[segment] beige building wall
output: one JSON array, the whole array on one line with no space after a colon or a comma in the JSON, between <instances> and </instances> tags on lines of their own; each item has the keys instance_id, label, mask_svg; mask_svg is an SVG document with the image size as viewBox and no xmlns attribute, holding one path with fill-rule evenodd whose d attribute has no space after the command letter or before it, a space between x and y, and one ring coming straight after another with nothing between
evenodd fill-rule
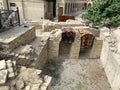
<instances>
[{"instance_id":1,"label":"beige building wall","mask_svg":"<svg viewBox=\"0 0 120 90\"><path fill-rule=\"evenodd\" d=\"M14 10L16 8L14 7L10 7L10 3L15 3L18 8L19 6L19 10L21 22L22 21L26 20L30 20L34 21L44 19L44 12L45 14L44 7L44 0L8 0L8 6L9 4L9 9ZM4 9L8 9L7 7L7 3L6 2L7 0L1 0L0 1L0 8Z\"/></svg>"},{"instance_id":2,"label":"beige building wall","mask_svg":"<svg viewBox=\"0 0 120 90\"><path fill-rule=\"evenodd\" d=\"M0 9L7 9L7 5L6 0L0 0Z\"/></svg>"},{"instance_id":3,"label":"beige building wall","mask_svg":"<svg viewBox=\"0 0 120 90\"><path fill-rule=\"evenodd\" d=\"M31 21L40 20L46 17L46 16L49 17L51 15L53 15L53 2L49 2L49 3L44 0L8 0L8 3L10 6L10 3L15 3L19 8L20 17L21 21L28 20L33 20ZM64 15L76 15L76 13L80 12L83 8L84 7L84 3L88 1L86 0L56 0L56 17L58 17L61 12L63 16ZM5 9L7 9L7 5L6 2L7 0L0 0L0 6ZM13 9L13 7L8 7L11 9ZM59 9L62 8L62 11Z\"/></svg>"}]
</instances>

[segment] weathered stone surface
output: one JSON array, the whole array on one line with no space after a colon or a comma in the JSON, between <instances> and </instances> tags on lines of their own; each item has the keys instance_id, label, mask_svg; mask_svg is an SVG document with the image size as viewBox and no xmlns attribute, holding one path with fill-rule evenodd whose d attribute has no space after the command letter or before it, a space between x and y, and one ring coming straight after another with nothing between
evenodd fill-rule
<instances>
[{"instance_id":1,"label":"weathered stone surface","mask_svg":"<svg viewBox=\"0 0 120 90\"><path fill-rule=\"evenodd\" d=\"M7 83L6 82L7 76L7 70L1 70L0 73L0 85L3 84Z\"/></svg>"},{"instance_id":2,"label":"weathered stone surface","mask_svg":"<svg viewBox=\"0 0 120 90\"><path fill-rule=\"evenodd\" d=\"M8 75L9 78L14 78L15 77L15 73L14 72L10 72Z\"/></svg>"},{"instance_id":3,"label":"weathered stone surface","mask_svg":"<svg viewBox=\"0 0 120 90\"><path fill-rule=\"evenodd\" d=\"M39 87L40 89L40 84L33 84L31 88L31 90L40 90Z\"/></svg>"},{"instance_id":4,"label":"weathered stone surface","mask_svg":"<svg viewBox=\"0 0 120 90\"><path fill-rule=\"evenodd\" d=\"M13 67L9 67L11 68L8 68L8 72L13 73Z\"/></svg>"},{"instance_id":5,"label":"weathered stone surface","mask_svg":"<svg viewBox=\"0 0 120 90\"><path fill-rule=\"evenodd\" d=\"M24 70L21 70L21 72L19 76L21 78L25 81L31 83L36 84L37 83L41 84L42 83L42 79L38 76L37 71L37 69L34 69L28 68Z\"/></svg>"},{"instance_id":6,"label":"weathered stone surface","mask_svg":"<svg viewBox=\"0 0 120 90\"><path fill-rule=\"evenodd\" d=\"M7 60L6 63L8 68L11 67L12 67L12 61L11 60Z\"/></svg>"},{"instance_id":7,"label":"weathered stone surface","mask_svg":"<svg viewBox=\"0 0 120 90\"><path fill-rule=\"evenodd\" d=\"M26 86L25 89L26 90L31 90L31 87L30 86Z\"/></svg>"},{"instance_id":8,"label":"weathered stone surface","mask_svg":"<svg viewBox=\"0 0 120 90\"><path fill-rule=\"evenodd\" d=\"M103 41L104 39L103 45L101 57L101 59L100 59L102 63L106 73L107 79L108 77L108 82L110 83L112 90L119 90L120 88L120 82L119 84L120 80L120 71L119 73L120 67L120 61L119 63L120 58L119 47L120 37L119 32L120 34L120 30L119 28L117 29L111 29L112 31L109 36L110 37L105 37L104 33L103 36L104 34Z\"/></svg>"},{"instance_id":9,"label":"weathered stone surface","mask_svg":"<svg viewBox=\"0 0 120 90\"><path fill-rule=\"evenodd\" d=\"M0 63L0 70L5 69L6 69L6 64L5 60L1 60Z\"/></svg>"},{"instance_id":10,"label":"weathered stone surface","mask_svg":"<svg viewBox=\"0 0 120 90\"><path fill-rule=\"evenodd\" d=\"M45 81L41 86L40 90L46 90L50 83L52 79L53 78L47 75L44 77L44 81Z\"/></svg>"},{"instance_id":11,"label":"weathered stone surface","mask_svg":"<svg viewBox=\"0 0 120 90\"><path fill-rule=\"evenodd\" d=\"M5 32L1 33L0 34L1 37L0 38L1 38L0 41L2 44L3 45L1 45L4 50L4 51L9 52L10 52L19 46L23 44L25 44L31 41L35 38L35 27L32 26L28 28L18 27L20 26L16 27L15 27Z\"/></svg>"},{"instance_id":12,"label":"weathered stone surface","mask_svg":"<svg viewBox=\"0 0 120 90\"><path fill-rule=\"evenodd\" d=\"M17 90L22 90L20 89L24 88L25 85L23 80L22 79L18 79L16 83Z\"/></svg>"},{"instance_id":13,"label":"weathered stone surface","mask_svg":"<svg viewBox=\"0 0 120 90\"><path fill-rule=\"evenodd\" d=\"M9 87L7 86L0 86L0 90L9 90Z\"/></svg>"}]
</instances>

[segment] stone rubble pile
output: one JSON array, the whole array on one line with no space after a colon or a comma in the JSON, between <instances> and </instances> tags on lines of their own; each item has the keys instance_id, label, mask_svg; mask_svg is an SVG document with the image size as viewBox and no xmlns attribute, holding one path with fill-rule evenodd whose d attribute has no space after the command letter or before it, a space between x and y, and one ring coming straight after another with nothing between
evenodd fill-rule
<instances>
[{"instance_id":1,"label":"stone rubble pile","mask_svg":"<svg viewBox=\"0 0 120 90\"><path fill-rule=\"evenodd\" d=\"M12 60L1 60L0 63L0 90L48 90L49 88L49 87L52 77L45 75L43 77L42 72L42 71L37 69L31 68L27 68L22 66L18 67L16 65L16 61Z\"/></svg>"},{"instance_id":2,"label":"stone rubble pile","mask_svg":"<svg viewBox=\"0 0 120 90\"><path fill-rule=\"evenodd\" d=\"M30 65L31 62L37 59L34 57L36 57L36 53L34 47L33 49L32 45L24 45L26 46L21 46L20 50L14 52L17 54L15 54L15 58L17 62L16 61L17 65L21 65L26 66Z\"/></svg>"}]
</instances>

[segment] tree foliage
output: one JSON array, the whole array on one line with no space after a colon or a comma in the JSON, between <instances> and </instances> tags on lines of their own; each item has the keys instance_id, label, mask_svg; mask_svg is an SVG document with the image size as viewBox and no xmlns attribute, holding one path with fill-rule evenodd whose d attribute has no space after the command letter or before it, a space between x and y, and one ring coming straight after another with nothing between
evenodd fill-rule
<instances>
[{"instance_id":1,"label":"tree foliage","mask_svg":"<svg viewBox=\"0 0 120 90\"><path fill-rule=\"evenodd\" d=\"M106 20L109 20L108 23L110 27L116 27L120 25L120 0L94 0L92 5L88 8L84 16L84 18L89 20L93 22L94 24L99 25L103 24Z\"/></svg>"}]
</instances>

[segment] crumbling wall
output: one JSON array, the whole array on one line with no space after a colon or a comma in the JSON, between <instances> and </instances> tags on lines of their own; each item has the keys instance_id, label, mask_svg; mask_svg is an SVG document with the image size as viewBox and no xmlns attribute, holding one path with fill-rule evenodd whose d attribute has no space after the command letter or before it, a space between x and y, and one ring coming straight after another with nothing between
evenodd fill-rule
<instances>
[{"instance_id":1,"label":"crumbling wall","mask_svg":"<svg viewBox=\"0 0 120 90\"><path fill-rule=\"evenodd\" d=\"M53 30L57 29L61 29L63 27L70 27L81 26L85 26L84 22L80 20L81 21L69 20L65 22L52 22L47 20L46 19L43 23L44 32L51 32Z\"/></svg>"},{"instance_id":2,"label":"crumbling wall","mask_svg":"<svg viewBox=\"0 0 120 90\"><path fill-rule=\"evenodd\" d=\"M110 35L109 31L110 33L109 29L105 28L102 28L101 32L101 36L103 39L103 45L101 57L100 59L102 63L107 76L109 82L111 86L112 90L119 90L120 88L120 70L119 72L120 68L120 63L119 59L120 61L120 56L119 47L120 43L119 45L120 35L119 37L120 30L119 28L111 33Z\"/></svg>"},{"instance_id":3,"label":"crumbling wall","mask_svg":"<svg viewBox=\"0 0 120 90\"><path fill-rule=\"evenodd\" d=\"M101 52L103 44L103 40L99 39L101 38L96 37L94 41L93 45L89 53L89 58L94 58L97 59L95 58L100 58L101 54Z\"/></svg>"},{"instance_id":4,"label":"crumbling wall","mask_svg":"<svg viewBox=\"0 0 120 90\"><path fill-rule=\"evenodd\" d=\"M47 75L42 75L42 70L40 70L32 68L28 68L21 66L18 67L16 64L16 60L14 58L13 60L9 59L7 60L0 60L0 90L49 90L50 84L52 79L53 78Z\"/></svg>"},{"instance_id":5,"label":"crumbling wall","mask_svg":"<svg viewBox=\"0 0 120 90\"><path fill-rule=\"evenodd\" d=\"M49 40L49 42L48 46L49 44L48 48L49 52L48 50L48 59L51 59L59 56L59 43L60 45L62 31L59 29L55 30L54 29L51 33Z\"/></svg>"},{"instance_id":6,"label":"crumbling wall","mask_svg":"<svg viewBox=\"0 0 120 90\"><path fill-rule=\"evenodd\" d=\"M42 69L46 63L48 59L48 40L44 45L40 51L40 55L39 53L36 63L36 66L34 66L38 69Z\"/></svg>"},{"instance_id":7,"label":"crumbling wall","mask_svg":"<svg viewBox=\"0 0 120 90\"><path fill-rule=\"evenodd\" d=\"M72 43L72 46L70 52L70 59L78 59L79 57L80 47L81 39L78 31L75 31L76 33L75 41Z\"/></svg>"}]
</instances>

